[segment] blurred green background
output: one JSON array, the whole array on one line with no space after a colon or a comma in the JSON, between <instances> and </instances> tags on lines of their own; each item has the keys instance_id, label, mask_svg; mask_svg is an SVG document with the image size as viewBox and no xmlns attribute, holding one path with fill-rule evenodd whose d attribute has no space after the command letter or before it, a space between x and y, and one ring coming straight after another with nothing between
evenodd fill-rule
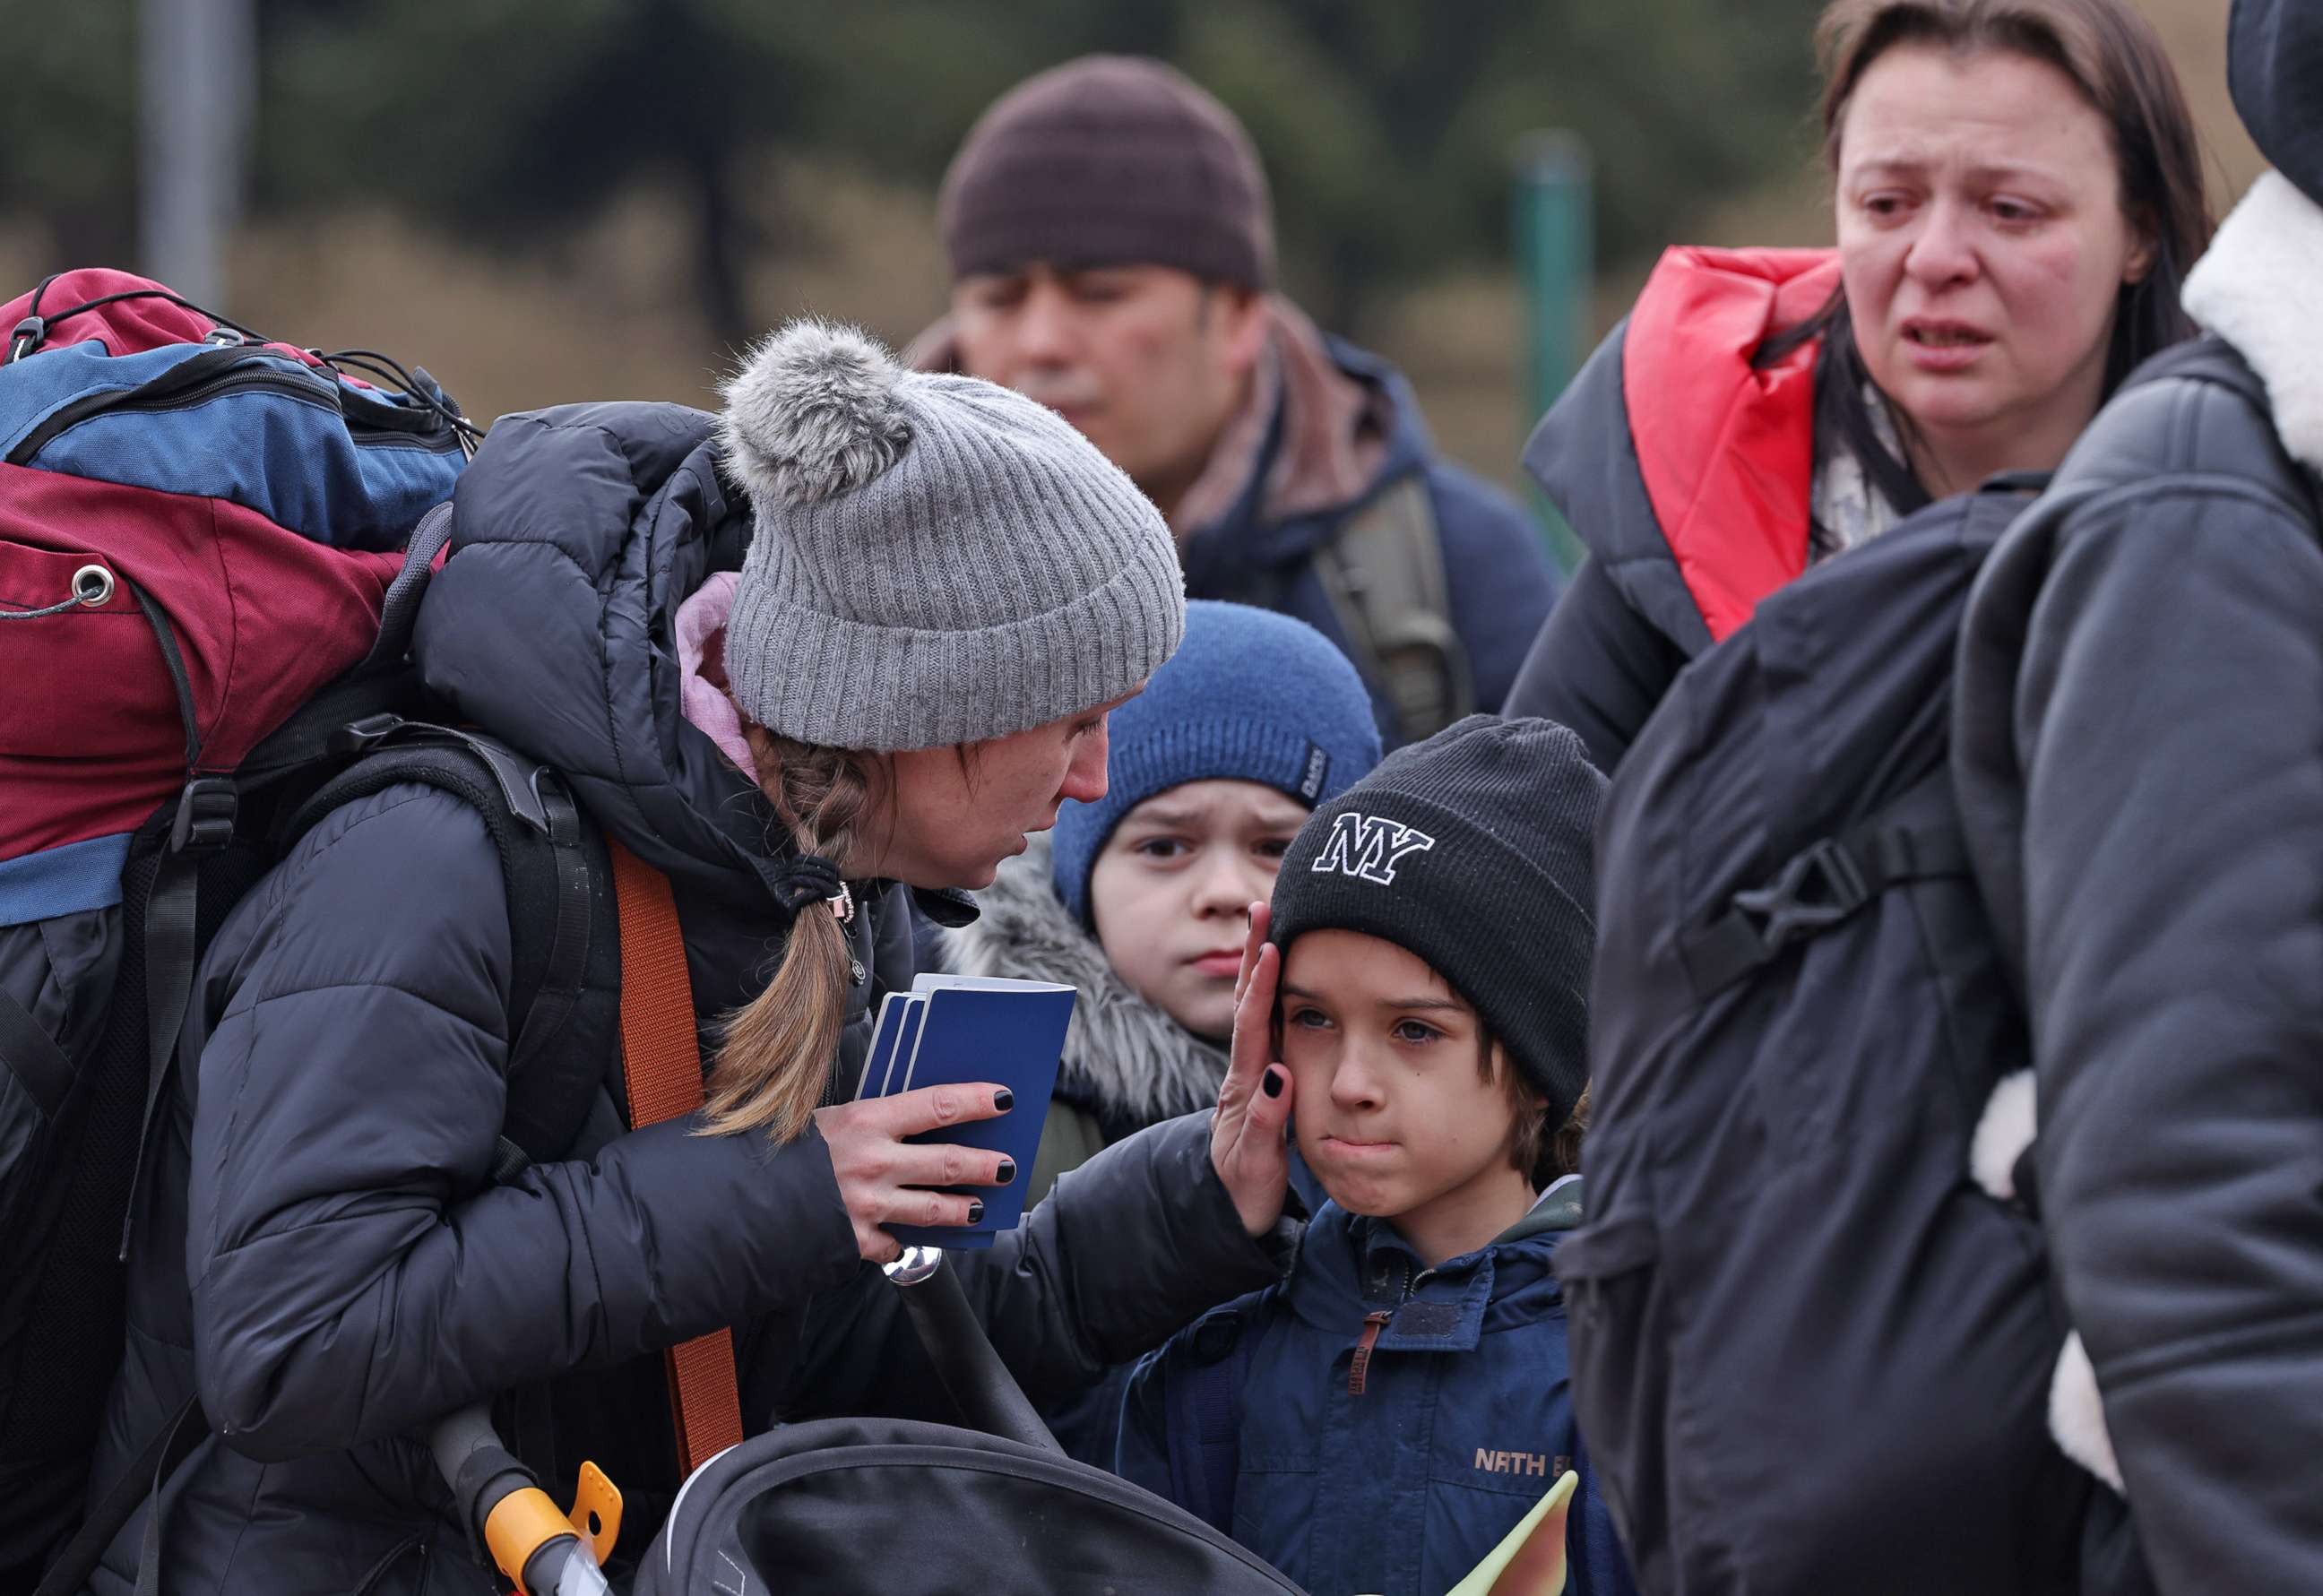
<instances>
[{"instance_id":1,"label":"blurred green background","mask_svg":"<svg viewBox=\"0 0 2323 1596\"><path fill-rule=\"evenodd\" d=\"M189 82L239 126L241 156L196 171L233 211L219 252L216 308L294 342L370 345L425 364L478 415L580 398L649 397L700 401L737 348L787 315L807 310L861 321L899 344L941 309L946 281L932 222L932 189L962 133L993 96L1033 70L1090 50L1163 56L1216 91L1252 128L1274 186L1286 289L1322 321L1403 364L1448 452L1507 482L1526 424L1523 306L1511 264L1510 189L1517 151L1528 133L1568 129L1585 144L1593 175L1594 282L1582 313L1591 335L1611 324L1666 243L1813 243L1828 240L1813 122L1813 0L881 0L824 6L771 0L468 0L429 5L332 0L0 0L0 35L12 41L7 93L0 96L0 281L11 294L69 264L154 269L152 178L174 148L150 112ZM2257 168L2224 98L2224 0L2147 0L2205 124L2222 206Z\"/></svg>"}]
</instances>

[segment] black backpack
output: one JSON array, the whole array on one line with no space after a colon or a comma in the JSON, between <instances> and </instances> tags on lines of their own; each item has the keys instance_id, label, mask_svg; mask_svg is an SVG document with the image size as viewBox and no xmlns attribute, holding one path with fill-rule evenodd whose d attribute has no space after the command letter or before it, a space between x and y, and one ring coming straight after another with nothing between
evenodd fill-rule
<instances>
[{"instance_id":1,"label":"black backpack","mask_svg":"<svg viewBox=\"0 0 2323 1596\"><path fill-rule=\"evenodd\" d=\"M576 1138L603 1076L601 1049L559 1045L574 1037L612 1035L619 986L618 937L604 843L555 773L489 738L436 722L402 653L432 560L449 529L448 502L415 531L405 576L391 589L372 657L311 699L228 774L203 777L141 827L131 843L109 956L73 968L73 978L108 986L102 1028L89 1039L56 1039L0 989L0 1158L38 1171L36 1202L0 1241L0 1589L27 1588L53 1556L50 1582L71 1590L140 1500L207 1433L207 1418L190 1403L151 1438L108 1499L83 1506L91 1451L123 1347L124 1268L142 1169L202 959L230 911L315 823L337 806L398 783L421 782L474 806L500 854L513 940L510 1102L494 1175L559 1156Z\"/></svg>"},{"instance_id":2,"label":"black backpack","mask_svg":"<svg viewBox=\"0 0 2323 1596\"><path fill-rule=\"evenodd\" d=\"M1685 672L1620 768L1602 820L1591 1046L1595 1111L1586 1156L1591 1214L1556 1259L1570 1306L1575 1407L1642 1587L1654 1591L2054 1592L2076 1589L2094 1481L2050 1439L2045 1402L2067 1329L2052 1295L2026 1166L2006 1202L1970 1179L1970 1142L1997 1082L2029 1063L2029 1033L1958 830L1949 766L1951 690L1959 624L1982 561L2039 483L2017 479L1939 504L1770 596L1749 625Z\"/></svg>"}]
</instances>

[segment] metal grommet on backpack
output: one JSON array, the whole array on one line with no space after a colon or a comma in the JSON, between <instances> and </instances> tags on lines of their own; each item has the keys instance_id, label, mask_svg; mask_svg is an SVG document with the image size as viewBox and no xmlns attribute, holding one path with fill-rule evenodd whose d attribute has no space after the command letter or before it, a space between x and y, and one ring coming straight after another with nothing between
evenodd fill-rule
<instances>
[{"instance_id":1,"label":"metal grommet on backpack","mask_svg":"<svg viewBox=\"0 0 2323 1596\"><path fill-rule=\"evenodd\" d=\"M112 572L100 564L85 564L72 573L65 596L44 607L21 610L0 603L0 620L28 620L43 619L79 609L100 609L111 601L116 587Z\"/></svg>"}]
</instances>

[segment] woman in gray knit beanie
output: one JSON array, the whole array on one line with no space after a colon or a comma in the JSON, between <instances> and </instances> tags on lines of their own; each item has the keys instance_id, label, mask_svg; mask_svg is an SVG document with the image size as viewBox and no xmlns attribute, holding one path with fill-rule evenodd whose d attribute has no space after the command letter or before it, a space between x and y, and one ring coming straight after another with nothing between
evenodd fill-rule
<instances>
[{"instance_id":1,"label":"woman in gray knit beanie","mask_svg":"<svg viewBox=\"0 0 2323 1596\"><path fill-rule=\"evenodd\" d=\"M728 384L721 432L724 466L751 496L756 531L742 570L689 601L688 610L721 607L723 694L689 683L688 711L764 791L794 851L781 888L803 910L828 900L834 913L797 913L773 982L729 1021L710 1084L709 1128L796 1135L823 1096L856 970L846 924L856 897L846 884L885 880L930 889L980 886L1070 799L1093 800L1105 793L1106 716L1171 655L1183 631L1182 578L1164 521L1128 479L1057 415L1017 394L974 379L907 372L858 331L802 320L772 335ZM712 631L699 617L680 612L681 633Z\"/></svg>"},{"instance_id":2,"label":"woman in gray knit beanie","mask_svg":"<svg viewBox=\"0 0 2323 1596\"><path fill-rule=\"evenodd\" d=\"M919 1140L939 1127L1044 1112L987 1079L854 1100L880 994L914 981L906 888L971 885L1103 775L1106 713L1176 647L1183 621L1173 551L1158 516L1079 435L1026 399L969 381L906 376L859 335L807 325L776 335L736 377L724 418L671 403L586 402L500 417L463 476L410 647L415 676L493 774L496 800L374 763L216 927L141 1188L128 1261L126 1311L173 1327L165 1357L124 1357L100 1430L60 1436L92 1494L98 1588L183 1591L319 1590L483 1596L496 1585L473 1557L433 1554L470 1536L413 1435L477 1402L519 1392L572 1466L591 1456L629 1496L619 1562L635 1561L689 1469L722 1441L825 1416L956 1416L913 1339L905 1300L868 1262L897 1256L896 1227L977 1225L983 1204L1030 1179L998 1151ZM1225 1086L1218 1114L1160 1124L1095 1157L1018 1226L964 1239L949 1268L1033 1399L1053 1399L1281 1271L1287 1105L1251 1071ZM8 1538L0 1515L0 1591L55 1537ZM146 1440L172 1446L164 1502L148 1513ZM709 1112L687 1111L684 1072L707 1035ZM502 815L556 882L541 894L509 847Z\"/></svg>"}]
</instances>

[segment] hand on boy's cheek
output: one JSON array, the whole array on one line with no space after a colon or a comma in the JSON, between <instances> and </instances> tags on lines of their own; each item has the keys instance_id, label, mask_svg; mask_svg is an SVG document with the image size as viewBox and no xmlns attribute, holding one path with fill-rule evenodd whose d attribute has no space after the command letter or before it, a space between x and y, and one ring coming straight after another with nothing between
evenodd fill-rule
<instances>
[{"instance_id":1,"label":"hand on boy's cheek","mask_svg":"<svg viewBox=\"0 0 2323 1596\"><path fill-rule=\"evenodd\" d=\"M1239 990L1229 1067L1213 1127L1211 1160L1249 1234L1256 1237L1272 1227L1281 1215L1290 1177L1285 1130L1295 1096L1290 1072L1276 1059L1272 1023L1281 963L1280 950L1265 943L1265 914L1254 913Z\"/></svg>"}]
</instances>

